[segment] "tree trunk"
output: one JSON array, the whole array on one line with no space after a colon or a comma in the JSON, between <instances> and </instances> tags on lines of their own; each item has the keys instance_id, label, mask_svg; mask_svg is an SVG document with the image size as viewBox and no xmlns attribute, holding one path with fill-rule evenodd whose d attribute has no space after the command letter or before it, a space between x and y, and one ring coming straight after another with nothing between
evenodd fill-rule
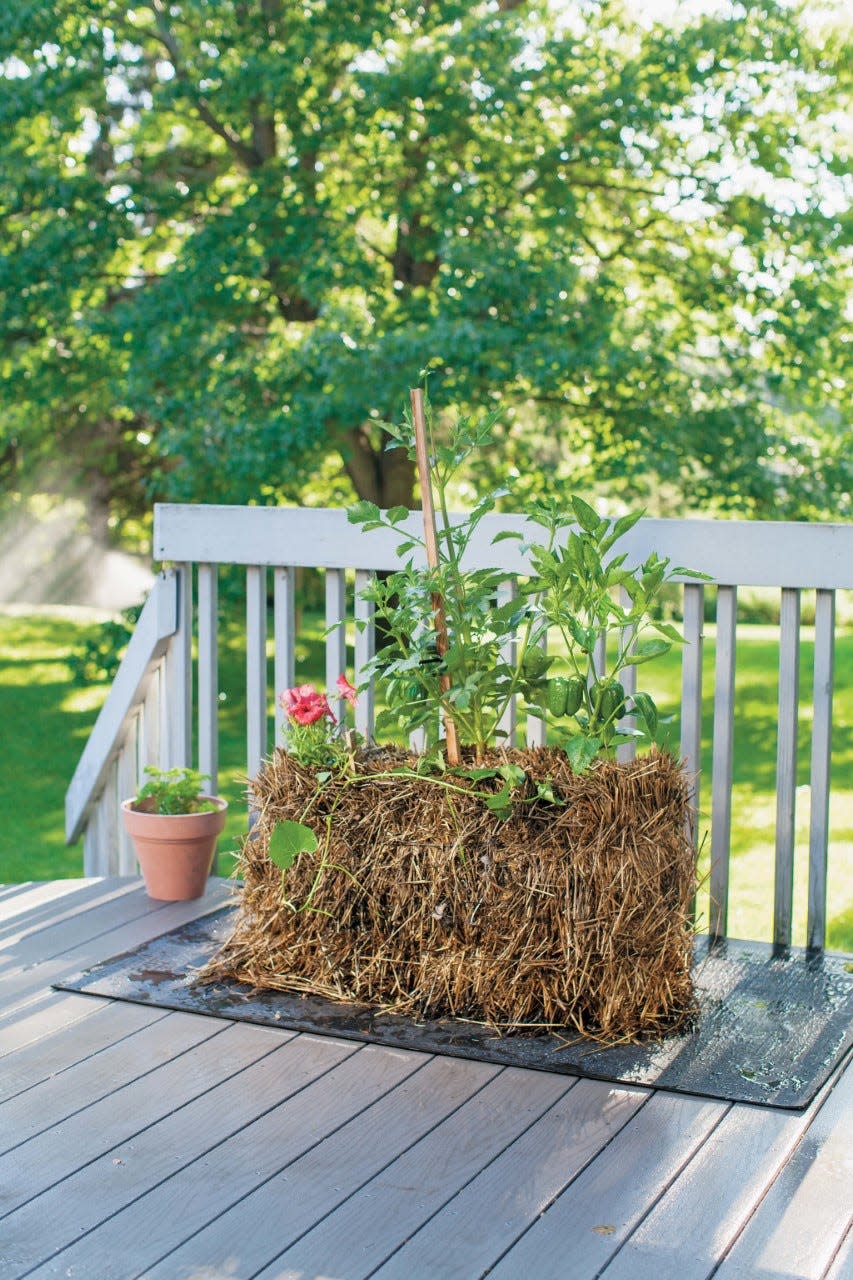
<instances>
[{"instance_id":1,"label":"tree trunk","mask_svg":"<svg viewBox=\"0 0 853 1280\"><path fill-rule=\"evenodd\" d=\"M342 450L345 471L351 480L359 497L372 502L384 509L399 505L414 509L416 505L414 498L415 469L404 448L397 448L387 451L372 444L367 428L360 428L348 434Z\"/></svg>"}]
</instances>

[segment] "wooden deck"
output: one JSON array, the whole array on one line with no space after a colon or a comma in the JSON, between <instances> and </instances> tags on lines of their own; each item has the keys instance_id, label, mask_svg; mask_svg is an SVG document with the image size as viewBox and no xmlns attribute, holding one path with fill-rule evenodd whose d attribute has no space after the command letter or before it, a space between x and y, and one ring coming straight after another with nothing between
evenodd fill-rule
<instances>
[{"instance_id":1,"label":"wooden deck","mask_svg":"<svg viewBox=\"0 0 853 1280\"><path fill-rule=\"evenodd\" d=\"M214 881L203 904L152 904L136 879L108 879L0 887L0 1276L230 1280L349 1280L370 1276L402 1280L491 1277L501 1280L670 1280L839 1280L853 1276L852 1069L837 1074L804 1115L380 1048L57 992L50 983L175 927L226 897L227 886Z\"/></svg>"}]
</instances>

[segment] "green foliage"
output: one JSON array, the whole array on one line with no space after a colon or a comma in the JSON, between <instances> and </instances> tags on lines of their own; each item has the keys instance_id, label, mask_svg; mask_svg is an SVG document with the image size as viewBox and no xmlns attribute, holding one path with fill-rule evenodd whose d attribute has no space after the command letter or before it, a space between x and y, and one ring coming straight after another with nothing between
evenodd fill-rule
<instances>
[{"instance_id":1,"label":"green foliage","mask_svg":"<svg viewBox=\"0 0 853 1280\"><path fill-rule=\"evenodd\" d=\"M633 726L623 720L628 709L620 676L627 669L662 657L683 638L674 626L658 618L656 604L661 593L673 579L703 579L705 575L652 554L640 566L628 567L626 553L610 554L618 542L642 516L641 510L614 520L597 514L584 500L573 496L569 513L556 502L534 502L529 517L547 533L547 544L523 543L534 571L521 590L530 605L522 641L522 690L531 706L553 717L562 737L566 733L561 721L568 718L575 722L564 744L575 772L585 771L598 755L609 755L617 744L634 738L654 742L660 719L653 697L645 690L632 696L630 710ZM528 650L549 633L559 635L567 653L570 677L526 676ZM606 670L597 670L595 651L600 638L605 640Z\"/></svg>"},{"instance_id":2,"label":"green foliage","mask_svg":"<svg viewBox=\"0 0 853 1280\"><path fill-rule=\"evenodd\" d=\"M424 539L407 529L402 535L397 554L410 557L404 569L373 581L361 594L372 603L387 642L367 666L368 673L379 677L387 708L377 719L377 729L425 730L428 744L436 742L440 711L453 719L461 744L474 746L479 761L512 697L519 687L521 664L508 661L505 652L526 612L515 600L497 602L504 575L500 570L473 570L463 567L463 558L482 519L496 507L497 495L486 496L466 515L450 520L447 505L448 488L461 465L489 440L498 412L455 421L444 444L437 443L432 433L433 415L428 399L425 404L431 466L431 479L441 516L438 531L438 564L433 568L416 566L410 554L417 548L425 551ZM362 502L349 509L349 519L367 531L382 528L397 531L406 509L382 511L373 504ZM395 443L414 459L415 447L411 417L408 409L403 424L386 428ZM439 650L435 626L436 600L441 600L447 635L446 647Z\"/></svg>"},{"instance_id":3,"label":"green foliage","mask_svg":"<svg viewBox=\"0 0 853 1280\"><path fill-rule=\"evenodd\" d=\"M435 743L442 713L453 720L461 744L474 746L478 762L493 740L512 697L521 692L538 714L548 714L558 723L568 717L576 722L565 742L574 769L582 773L598 755L608 755L618 743L635 737L653 740L660 718L650 693L642 692L632 701L632 714L642 727L620 724L627 710L620 672L663 656L681 638L674 626L655 617L658 594L675 578L705 576L652 554L639 566L628 568L626 553L610 554L615 545L640 519L642 511L613 520L600 516L583 499L572 497L570 511L554 501L533 503L530 516L545 531L546 543L521 542L532 566L516 597L501 599L504 571L466 569L463 560L482 518L496 506L497 494L484 497L468 515L449 518L446 493L460 466L489 443L499 412L455 422L444 445L435 443L431 405L425 400L431 483L441 520L437 530L438 565L415 564L412 553L426 542L407 527L397 553L409 557L405 568L372 583L361 594L372 603L388 641L366 669L379 678L387 708L377 720L377 729L425 730L428 743ZM349 520L367 531L384 528L397 532L407 510L384 511L364 500L349 509ZM548 660L541 648L550 630L565 643L571 675L548 677ZM386 427L396 444L415 455L411 416L400 426ZM596 670L595 649L601 635L609 639L610 655L605 672ZM439 610L446 626L446 638L440 635L437 620ZM507 531L497 539L523 535Z\"/></svg>"},{"instance_id":4,"label":"green foliage","mask_svg":"<svg viewBox=\"0 0 853 1280\"><path fill-rule=\"evenodd\" d=\"M159 815L183 815L214 810L217 806L213 801L200 797L206 777L193 769L179 767L163 770L149 766L144 770L149 779L139 790L134 801L134 806Z\"/></svg>"},{"instance_id":5,"label":"green foliage","mask_svg":"<svg viewBox=\"0 0 853 1280\"><path fill-rule=\"evenodd\" d=\"M80 687L103 681L111 682L117 671L142 609L141 605L123 609L118 618L105 621L96 630L85 635L78 652L72 655L69 663L74 684Z\"/></svg>"},{"instance_id":6,"label":"green foliage","mask_svg":"<svg viewBox=\"0 0 853 1280\"><path fill-rule=\"evenodd\" d=\"M382 430L401 379L412 382L434 353L436 398L453 418L498 397L509 406L498 449L475 459L479 489L510 482L516 506L555 487L670 494L751 514L850 514L851 465L843 349L844 151L836 122L843 106L843 39L782 1L701 11L686 5L665 24L637 21L630 6L487 3L393 6L386 0L149 5L37 0L5 8L0 24L0 116L3 126L0 210L0 472L67 478L70 462L118 514L147 508L151 497L268 502L355 492L385 508L411 504L413 471ZM323 469L330 454L347 474L343 485Z\"/></svg>"}]
</instances>

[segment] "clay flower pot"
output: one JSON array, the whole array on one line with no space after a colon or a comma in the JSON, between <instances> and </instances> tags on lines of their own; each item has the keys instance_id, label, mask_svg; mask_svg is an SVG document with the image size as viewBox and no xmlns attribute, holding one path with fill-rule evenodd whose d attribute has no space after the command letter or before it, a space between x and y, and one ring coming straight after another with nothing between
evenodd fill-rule
<instances>
[{"instance_id":1,"label":"clay flower pot","mask_svg":"<svg viewBox=\"0 0 853 1280\"><path fill-rule=\"evenodd\" d=\"M219 797L206 797L217 805L216 809L195 813L172 815L158 814L134 807L136 800L125 800L121 805L122 820L134 846L149 897L157 900L178 901L198 898L203 895L215 852L217 839L225 823L227 802Z\"/></svg>"}]
</instances>

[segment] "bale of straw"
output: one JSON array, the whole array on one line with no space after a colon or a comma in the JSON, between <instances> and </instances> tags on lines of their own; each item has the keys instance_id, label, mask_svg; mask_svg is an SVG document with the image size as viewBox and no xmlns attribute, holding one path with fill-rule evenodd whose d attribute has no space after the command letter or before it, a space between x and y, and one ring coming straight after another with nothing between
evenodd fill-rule
<instances>
[{"instance_id":1,"label":"bale of straw","mask_svg":"<svg viewBox=\"0 0 853 1280\"><path fill-rule=\"evenodd\" d=\"M526 773L510 818L501 821L473 791L500 786L500 779L474 783L450 776L454 791L427 777L389 775L389 769L416 765L404 752L371 752L357 760L357 777L335 776L318 788L316 777L280 750L265 765L252 787L260 816L241 854L242 897L233 933L203 975L208 979L231 977L251 985L368 1004L419 1018L465 1017L514 1032L569 1028L607 1040L633 1040L677 1029L693 1009L691 904L695 890L695 861L689 833L688 781L672 757L657 752L629 763L599 762L584 776L573 775L564 753L551 748L494 753L491 763L516 762ZM270 835L280 820L305 821L321 842L317 853L302 854L284 875L266 856ZM536 795L539 782L550 782L556 804Z\"/></svg>"}]
</instances>

